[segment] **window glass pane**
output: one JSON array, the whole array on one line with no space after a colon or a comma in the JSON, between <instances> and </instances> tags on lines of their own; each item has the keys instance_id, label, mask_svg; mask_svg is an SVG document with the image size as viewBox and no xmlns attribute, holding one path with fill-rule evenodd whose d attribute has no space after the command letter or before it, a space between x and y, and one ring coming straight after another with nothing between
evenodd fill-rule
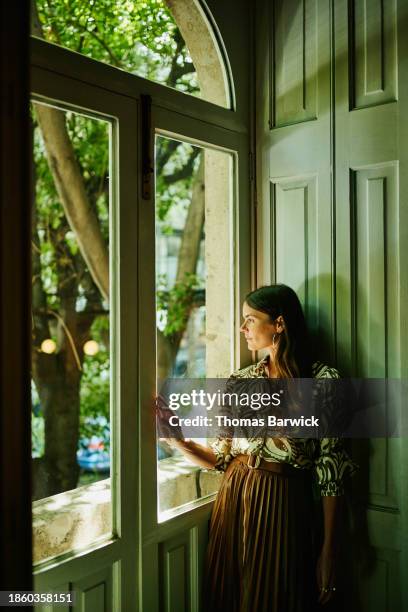
<instances>
[{"instance_id":1,"label":"window glass pane","mask_svg":"<svg viewBox=\"0 0 408 612\"><path fill-rule=\"evenodd\" d=\"M156 293L157 315L157 359L158 389L167 378L201 379L229 376L232 364L233 321L232 262L232 234L231 189L232 159L230 154L196 146L157 135L156 140ZM203 470L193 464L164 440L158 440L158 480L159 520L165 520L168 511L216 492L220 482L220 475L212 470ZM206 437L195 440L202 444L208 444Z\"/></svg>"},{"instance_id":2,"label":"window glass pane","mask_svg":"<svg viewBox=\"0 0 408 612\"><path fill-rule=\"evenodd\" d=\"M108 299L109 271L109 140L110 126L108 122L34 103L31 108L33 125L33 172L34 192L32 212L32 403L33 516L34 562L63 553L82 548L111 533L110 468L110 317ZM92 513L100 517L95 521Z\"/></svg>"},{"instance_id":3,"label":"window glass pane","mask_svg":"<svg viewBox=\"0 0 408 612\"><path fill-rule=\"evenodd\" d=\"M200 91L195 68L188 50L172 15L165 2L161 0L128 0L120 2L108 0L36 0L37 14L33 34L49 41L131 73L200 97Z\"/></svg>"}]
</instances>

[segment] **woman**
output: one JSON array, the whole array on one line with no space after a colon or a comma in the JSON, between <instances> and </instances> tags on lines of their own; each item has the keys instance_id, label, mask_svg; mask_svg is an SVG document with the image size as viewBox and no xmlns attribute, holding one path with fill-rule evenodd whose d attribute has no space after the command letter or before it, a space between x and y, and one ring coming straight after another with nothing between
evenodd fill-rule
<instances>
[{"instance_id":1,"label":"woman","mask_svg":"<svg viewBox=\"0 0 408 612\"><path fill-rule=\"evenodd\" d=\"M309 612L328 602L336 592L335 560L337 543L336 536L344 492L343 479L356 471L357 467L348 456L338 438L309 439L299 438L225 438L220 436L209 448L189 440L173 440L173 444L198 465L225 472L212 512L205 570L204 597L204 610L230 612ZM312 360L304 315L296 293L285 284L260 287L247 295L243 307L243 321L240 331L244 334L250 351L267 350L267 356L257 363L232 373L229 381L245 378L339 378L338 371ZM320 551L316 551L315 525L316 521L313 494L313 475L322 496L324 523L324 537Z\"/></svg>"}]
</instances>

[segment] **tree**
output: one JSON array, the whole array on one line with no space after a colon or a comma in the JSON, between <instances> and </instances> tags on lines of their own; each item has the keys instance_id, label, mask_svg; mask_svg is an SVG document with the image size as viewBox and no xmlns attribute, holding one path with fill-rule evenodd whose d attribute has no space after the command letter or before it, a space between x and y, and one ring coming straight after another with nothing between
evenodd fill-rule
<instances>
[{"instance_id":1,"label":"tree","mask_svg":"<svg viewBox=\"0 0 408 612\"><path fill-rule=\"evenodd\" d=\"M106 123L35 103L33 116L35 152L36 200L33 206L33 375L45 420L45 445L43 457L36 459L34 467L35 499L76 487L78 476L76 457L81 407L81 388L87 364L83 349L84 344L93 334L93 328L107 317L109 297L108 236L108 168ZM109 1L38 0L33 12L33 33L129 71L196 93L198 88L194 68L179 32L165 6L157 0L116 3ZM194 302L192 292L204 219L203 162L198 149L169 140L161 140L157 156L159 182L159 220L164 223L173 203L167 192L172 185L192 192L179 258L176 286L170 291L161 293L162 302L175 326L159 334L159 352L160 374L165 375L174 360ZM40 350L42 341L55 336L57 350L51 356ZM180 312L180 302L171 297L183 290L185 298ZM176 169L171 173L165 171L169 166Z\"/></svg>"}]
</instances>

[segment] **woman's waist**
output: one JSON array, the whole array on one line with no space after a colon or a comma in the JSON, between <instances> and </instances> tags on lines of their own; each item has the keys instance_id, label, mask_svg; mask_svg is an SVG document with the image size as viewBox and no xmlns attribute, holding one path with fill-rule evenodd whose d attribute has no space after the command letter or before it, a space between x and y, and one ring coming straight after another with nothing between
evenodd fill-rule
<instances>
[{"instance_id":1,"label":"woman's waist","mask_svg":"<svg viewBox=\"0 0 408 612\"><path fill-rule=\"evenodd\" d=\"M287 475L304 478L310 477L311 473L309 469L304 469L297 467L285 462L267 460L260 455L248 454L238 454L231 462L231 464L236 463L241 463L245 465L250 469L268 471L284 475Z\"/></svg>"}]
</instances>

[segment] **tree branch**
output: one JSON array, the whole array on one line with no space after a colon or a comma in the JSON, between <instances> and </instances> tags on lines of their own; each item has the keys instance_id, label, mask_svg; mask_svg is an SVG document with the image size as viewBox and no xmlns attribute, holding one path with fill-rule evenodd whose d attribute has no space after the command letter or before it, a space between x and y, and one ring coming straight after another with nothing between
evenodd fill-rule
<instances>
[{"instance_id":1,"label":"tree branch","mask_svg":"<svg viewBox=\"0 0 408 612\"><path fill-rule=\"evenodd\" d=\"M32 270L32 293L33 321L34 329L33 328L34 339L33 344L40 345L44 339L48 338L50 334L47 319L43 314L39 314L41 311L45 312L47 308L47 298L43 287L41 273L40 248L38 242L36 205L35 196L33 194L32 211ZM33 192L35 195L35 188Z\"/></svg>"},{"instance_id":2,"label":"tree branch","mask_svg":"<svg viewBox=\"0 0 408 612\"><path fill-rule=\"evenodd\" d=\"M178 259L176 282L184 281L186 274L194 274L196 270L199 253L200 242L203 229L205 213L205 196L204 173L204 156L201 156L200 163L194 181L192 196L190 205L188 209L187 216L181 242Z\"/></svg>"},{"instance_id":3,"label":"tree branch","mask_svg":"<svg viewBox=\"0 0 408 612\"><path fill-rule=\"evenodd\" d=\"M166 82L167 86L175 87L178 79L185 74L191 73L195 72L195 68L193 64L188 64L183 62L183 65L180 65L177 60L181 55L182 51L185 47L185 43L178 28L176 29L174 38L176 42L176 50L173 56L172 61L171 67Z\"/></svg>"},{"instance_id":4,"label":"tree branch","mask_svg":"<svg viewBox=\"0 0 408 612\"><path fill-rule=\"evenodd\" d=\"M108 54L112 62L116 67L123 68L123 65L121 61L116 56L107 44L94 30L90 30L86 28L85 27L84 32L81 36L84 36L85 32L91 35L103 48Z\"/></svg>"},{"instance_id":5,"label":"tree branch","mask_svg":"<svg viewBox=\"0 0 408 612\"><path fill-rule=\"evenodd\" d=\"M173 70L172 79L174 81L175 85L179 79L186 74L191 74L195 72L194 64L190 63L183 63L183 65L177 64L175 64L175 66Z\"/></svg>"},{"instance_id":6,"label":"tree branch","mask_svg":"<svg viewBox=\"0 0 408 612\"><path fill-rule=\"evenodd\" d=\"M185 281L186 274L194 274L196 271L201 237L203 229L205 212L204 160L204 156L202 156L198 170L194 178L192 197L188 211L183 233L179 252L176 279L176 283ZM169 375L169 371L175 360L186 325L185 327L170 337L165 337L163 333L157 330L158 353L158 369L159 379L163 380ZM187 313L186 321L190 314ZM190 310L195 306L191 305Z\"/></svg>"},{"instance_id":7,"label":"tree branch","mask_svg":"<svg viewBox=\"0 0 408 612\"><path fill-rule=\"evenodd\" d=\"M181 143L179 141L161 138L158 141L160 144L157 149L156 156L156 172L158 176L161 176L164 167L170 158L173 153L178 147Z\"/></svg>"},{"instance_id":8,"label":"tree branch","mask_svg":"<svg viewBox=\"0 0 408 612\"><path fill-rule=\"evenodd\" d=\"M97 286L105 299L109 300L109 256L107 246L104 241L97 216L92 209L85 189L84 182L65 123L65 114L60 110L36 103L34 105L39 126L41 130L52 176L69 224L76 236L81 253ZM44 37L39 19L35 0L32 0L32 30L37 36Z\"/></svg>"},{"instance_id":9,"label":"tree branch","mask_svg":"<svg viewBox=\"0 0 408 612\"><path fill-rule=\"evenodd\" d=\"M59 197L69 224L76 236L81 253L93 277L95 282L105 299L109 299L109 263L108 250L101 232L98 219L89 202L74 150L65 125L65 117L62 111L36 103L35 108L37 119L42 132L50 168Z\"/></svg>"},{"instance_id":10,"label":"tree branch","mask_svg":"<svg viewBox=\"0 0 408 612\"><path fill-rule=\"evenodd\" d=\"M171 174L167 175L162 175L161 177L164 184L169 185L181 180L191 177L193 171L195 159L201 152L201 148L195 147L192 152L188 160L184 166L175 172Z\"/></svg>"}]
</instances>

